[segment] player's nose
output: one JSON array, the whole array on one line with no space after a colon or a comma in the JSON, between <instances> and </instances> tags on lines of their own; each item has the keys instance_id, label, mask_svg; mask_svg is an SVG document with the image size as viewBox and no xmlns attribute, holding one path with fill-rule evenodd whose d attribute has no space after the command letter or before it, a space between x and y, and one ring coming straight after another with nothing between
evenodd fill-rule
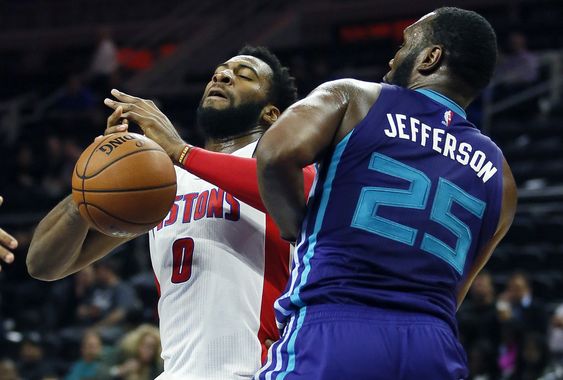
<instances>
[{"instance_id":1,"label":"player's nose","mask_svg":"<svg viewBox=\"0 0 563 380\"><path fill-rule=\"evenodd\" d=\"M393 68L392 64L393 66L394 60L395 59L391 59L388 63L388 64L391 69Z\"/></svg>"},{"instance_id":2,"label":"player's nose","mask_svg":"<svg viewBox=\"0 0 563 380\"><path fill-rule=\"evenodd\" d=\"M218 72L213 75L212 80L215 83L222 82L220 83L231 84L233 81L232 72L229 71L231 70L223 70Z\"/></svg>"}]
</instances>

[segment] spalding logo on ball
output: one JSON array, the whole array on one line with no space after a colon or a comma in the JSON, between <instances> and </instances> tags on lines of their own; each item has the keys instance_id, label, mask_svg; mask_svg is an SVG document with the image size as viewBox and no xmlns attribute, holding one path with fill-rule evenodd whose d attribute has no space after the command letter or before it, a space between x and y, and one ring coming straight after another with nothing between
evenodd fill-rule
<instances>
[{"instance_id":1,"label":"spalding logo on ball","mask_svg":"<svg viewBox=\"0 0 563 380\"><path fill-rule=\"evenodd\" d=\"M115 147L119 147L119 146L127 141L136 140L136 146L140 147L144 145L142 141L138 140L133 134L129 134L122 136L112 139L105 143L97 149L109 156L113 151Z\"/></svg>"},{"instance_id":2,"label":"spalding logo on ball","mask_svg":"<svg viewBox=\"0 0 563 380\"><path fill-rule=\"evenodd\" d=\"M176 195L176 176L173 164L167 154L158 144L142 135L126 132L109 135L90 145L81 155L75 166L72 178L72 196L82 217L94 228L105 234L116 237L131 237L148 231L162 221L170 210Z\"/></svg>"}]
</instances>

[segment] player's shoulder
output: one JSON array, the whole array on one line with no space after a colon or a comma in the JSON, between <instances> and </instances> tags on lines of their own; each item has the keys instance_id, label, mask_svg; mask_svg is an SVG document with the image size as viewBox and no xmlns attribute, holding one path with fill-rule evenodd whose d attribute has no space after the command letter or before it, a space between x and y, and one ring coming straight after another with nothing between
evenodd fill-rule
<instances>
[{"instance_id":1,"label":"player's shoulder","mask_svg":"<svg viewBox=\"0 0 563 380\"><path fill-rule=\"evenodd\" d=\"M369 109L378 99L382 90L382 85L378 83L364 81L348 78L322 83L315 91L321 91L330 93L333 97L337 99L339 103L344 104L348 110L353 110L358 109L363 110L360 113Z\"/></svg>"},{"instance_id":2,"label":"player's shoulder","mask_svg":"<svg viewBox=\"0 0 563 380\"><path fill-rule=\"evenodd\" d=\"M326 82L317 87L316 91L325 91L341 93L348 97L352 97L360 95L365 97L365 94L377 94L381 91L382 85L379 83L363 81L355 79L349 78L340 79Z\"/></svg>"}]
</instances>

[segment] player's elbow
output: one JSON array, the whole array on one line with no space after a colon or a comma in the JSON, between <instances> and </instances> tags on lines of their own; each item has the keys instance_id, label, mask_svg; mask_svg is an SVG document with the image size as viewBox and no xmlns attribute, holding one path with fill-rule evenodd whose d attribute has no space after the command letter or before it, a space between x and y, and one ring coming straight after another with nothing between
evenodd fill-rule
<instances>
[{"instance_id":1,"label":"player's elbow","mask_svg":"<svg viewBox=\"0 0 563 380\"><path fill-rule=\"evenodd\" d=\"M38 257L38 253L30 247L28 254L26 258L26 262L27 270L30 276L38 280L47 281L54 281L63 277L60 274L47 264L48 263Z\"/></svg>"},{"instance_id":2,"label":"player's elbow","mask_svg":"<svg viewBox=\"0 0 563 380\"><path fill-rule=\"evenodd\" d=\"M256 156L257 164L259 172L267 171L273 167L278 166L281 158L279 154L269 147L262 145L257 147Z\"/></svg>"},{"instance_id":3,"label":"player's elbow","mask_svg":"<svg viewBox=\"0 0 563 380\"><path fill-rule=\"evenodd\" d=\"M259 172L265 173L269 171L292 166L295 166L296 162L296 154L289 148L280 143L279 144L271 143L266 143L258 146L256 153L257 164Z\"/></svg>"}]
</instances>

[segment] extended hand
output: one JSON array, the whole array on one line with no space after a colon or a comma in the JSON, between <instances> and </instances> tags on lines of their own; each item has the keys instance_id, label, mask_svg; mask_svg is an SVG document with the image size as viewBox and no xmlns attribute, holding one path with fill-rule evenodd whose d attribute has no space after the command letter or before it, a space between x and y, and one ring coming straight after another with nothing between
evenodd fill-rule
<instances>
[{"instance_id":1,"label":"extended hand","mask_svg":"<svg viewBox=\"0 0 563 380\"><path fill-rule=\"evenodd\" d=\"M96 137L94 141L96 142L102 139L106 136L110 134L121 132L128 132L128 119L122 119L123 108L119 105L114 111L107 119L106 128L103 135Z\"/></svg>"},{"instance_id":2,"label":"extended hand","mask_svg":"<svg viewBox=\"0 0 563 380\"><path fill-rule=\"evenodd\" d=\"M14 262L14 255L10 250L17 248L18 243L16 239L2 229L0 227L0 262L2 261L8 264ZM3 199L4 198L0 197L0 206L3 202ZM1 265L0 268L1 271Z\"/></svg>"},{"instance_id":3,"label":"extended hand","mask_svg":"<svg viewBox=\"0 0 563 380\"><path fill-rule=\"evenodd\" d=\"M170 121L156 106L152 101L132 96L114 89L110 92L118 101L107 98L104 101L105 104L116 111L110 117L114 116L115 123L121 118L128 119L138 124L144 132L146 136L156 142L166 151L173 161L177 161L186 144L182 139L175 128ZM117 125L114 132L121 131ZM118 111L119 106L122 111ZM120 115L115 115L117 111ZM127 129L122 127L123 131ZM108 118L108 126L110 121Z\"/></svg>"}]
</instances>

